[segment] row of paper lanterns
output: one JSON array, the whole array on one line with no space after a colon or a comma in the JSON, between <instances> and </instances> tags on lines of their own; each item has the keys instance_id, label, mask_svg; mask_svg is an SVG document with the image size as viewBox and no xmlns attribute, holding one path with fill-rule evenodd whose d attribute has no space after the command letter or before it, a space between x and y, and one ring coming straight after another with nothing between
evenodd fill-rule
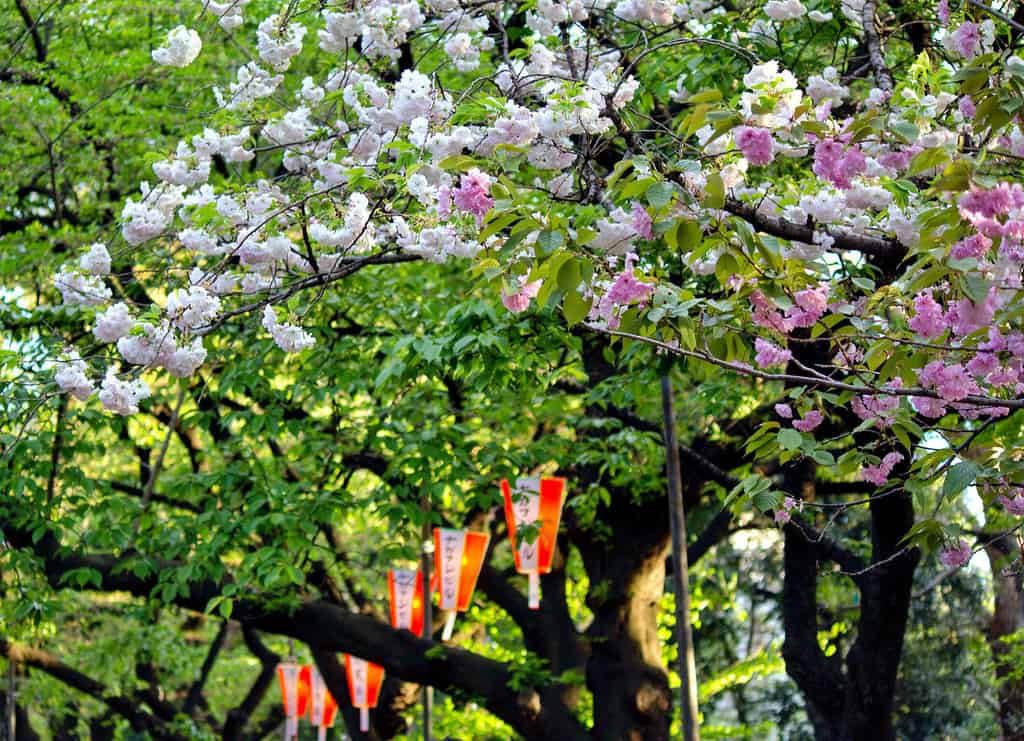
<instances>
[{"instance_id":1,"label":"row of paper lanterns","mask_svg":"<svg viewBox=\"0 0 1024 741\"><path fill-rule=\"evenodd\" d=\"M540 609L540 575L551 569L567 481L560 477L519 478L513 488L506 479L501 481L507 527L512 544L516 571L528 577L528 604L531 609ZM441 637L446 641L451 638L457 612L464 612L469 609L490 539L489 534L449 528L434 528L435 566L430 592L439 592L439 608L449 612ZM333 725L337 707L316 667L287 661L277 666L286 718L285 739L289 741L297 736L298 720L308 713L321 741L325 738L327 728ZM424 622L423 586L420 571L413 569L392 569L387 572L391 626L421 635ZM352 706L360 710L360 729L369 730L369 709L376 707L384 674L383 667L345 653L346 677ZM536 538L516 538L525 528L536 529Z\"/></svg>"}]
</instances>

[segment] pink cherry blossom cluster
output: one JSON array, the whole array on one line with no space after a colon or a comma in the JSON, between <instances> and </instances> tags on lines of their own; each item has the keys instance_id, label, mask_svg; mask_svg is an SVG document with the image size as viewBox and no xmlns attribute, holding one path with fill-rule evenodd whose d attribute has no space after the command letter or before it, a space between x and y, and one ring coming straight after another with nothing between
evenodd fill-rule
<instances>
[{"instance_id":1,"label":"pink cherry blossom cluster","mask_svg":"<svg viewBox=\"0 0 1024 741\"><path fill-rule=\"evenodd\" d=\"M860 475L861 479L877 486L881 486L885 485L892 470L897 464L904 460L904 456L898 452L890 452L884 456L880 463L876 465L866 465L861 468Z\"/></svg>"},{"instance_id":2,"label":"pink cherry blossom cluster","mask_svg":"<svg viewBox=\"0 0 1024 741\"><path fill-rule=\"evenodd\" d=\"M820 177L829 181L838 188L842 190L847 190L853 187L853 179L864 172L867 167L867 161L859 146L855 144L844 146L840 141L833 139L827 139L820 142L815 146L813 172Z\"/></svg>"},{"instance_id":3,"label":"pink cherry blossom cluster","mask_svg":"<svg viewBox=\"0 0 1024 741\"><path fill-rule=\"evenodd\" d=\"M616 275L611 285L598 302L595 308L596 317L604 321L610 329L618 328L620 322L619 315L624 307L645 302L653 292L655 287L653 283L648 283L638 280L635 275L633 265L635 261L635 255L631 254L627 257L624 269Z\"/></svg>"},{"instance_id":4,"label":"pink cherry blossom cluster","mask_svg":"<svg viewBox=\"0 0 1024 741\"><path fill-rule=\"evenodd\" d=\"M790 522L793 510L803 510L803 502L799 501L792 497L786 496L783 500L782 506L775 511L774 516L775 522L780 525L784 525Z\"/></svg>"},{"instance_id":5,"label":"pink cherry blossom cluster","mask_svg":"<svg viewBox=\"0 0 1024 741\"><path fill-rule=\"evenodd\" d=\"M771 132L764 128L758 127L742 126L734 131L734 140L750 164L757 166L769 165L774 158L774 142Z\"/></svg>"},{"instance_id":6,"label":"pink cherry blossom cluster","mask_svg":"<svg viewBox=\"0 0 1024 741\"><path fill-rule=\"evenodd\" d=\"M966 564L970 559L972 555L972 550L968 543L961 539L957 540L946 546L940 550L939 555L940 562L947 568L958 568Z\"/></svg>"}]
</instances>

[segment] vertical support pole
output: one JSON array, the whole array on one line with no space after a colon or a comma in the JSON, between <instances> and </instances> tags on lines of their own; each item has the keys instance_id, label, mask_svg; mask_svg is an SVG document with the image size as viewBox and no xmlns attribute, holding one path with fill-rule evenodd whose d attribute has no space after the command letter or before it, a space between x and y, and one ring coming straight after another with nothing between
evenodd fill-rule
<instances>
[{"instance_id":1,"label":"vertical support pole","mask_svg":"<svg viewBox=\"0 0 1024 741\"><path fill-rule=\"evenodd\" d=\"M14 662L8 659L8 677L7 700L5 709L7 715L5 724L6 736L9 741L15 741L16 735L16 714L15 677Z\"/></svg>"},{"instance_id":2,"label":"vertical support pole","mask_svg":"<svg viewBox=\"0 0 1024 741\"><path fill-rule=\"evenodd\" d=\"M690 620L690 600L686 543L685 513L682 494L681 473L673 394L670 376L667 371L661 378L667 475L669 487L669 506L672 537L673 587L675 594L675 609L679 672L681 681L680 698L683 736L684 741L699 741L696 669Z\"/></svg>"},{"instance_id":3,"label":"vertical support pole","mask_svg":"<svg viewBox=\"0 0 1024 741\"><path fill-rule=\"evenodd\" d=\"M423 581L424 612L423 629L423 638L431 641L433 633L432 614L431 572L433 556L433 541L431 524L429 515L431 510L429 494L424 494L422 501L422 507L425 519L422 528L422 562L421 569ZM423 719L423 741L431 741L432 735L432 722L433 688L425 684L422 689Z\"/></svg>"},{"instance_id":4,"label":"vertical support pole","mask_svg":"<svg viewBox=\"0 0 1024 741\"><path fill-rule=\"evenodd\" d=\"M284 731L284 741L294 741L298 731L298 719L287 715L285 722ZM294 639L288 639L288 662L292 663L296 663L295 643ZM298 684L296 681L296 693L298 690Z\"/></svg>"}]
</instances>

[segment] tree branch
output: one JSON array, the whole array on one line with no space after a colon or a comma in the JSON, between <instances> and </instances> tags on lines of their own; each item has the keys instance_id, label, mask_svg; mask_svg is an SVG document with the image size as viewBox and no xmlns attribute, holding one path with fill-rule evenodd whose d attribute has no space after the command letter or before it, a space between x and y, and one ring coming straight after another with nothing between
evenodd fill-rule
<instances>
[{"instance_id":1,"label":"tree branch","mask_svg":"<svg viewBox=\"0 0 1024 741\"><path fill-rule=\"evenodd\" d=\"M248 649L261 663L260 673L240 705L228 712L225 722L223 732L224 741L241 741L243 729L261 702L276 675L276 667L280 660L279 656L264 645L253 628L243 625L243 639Z\"/></svg>"},{"instance_id":2,"label":"tree branch","mask_svg":"<svg viewBox=\"0 0 1024 741\"><path fill-rule=\"evenodd\" d=\"M0 654L5 656L12 662L40 670L67 685L102 702L113 711L126 719L136 732L148 732L161 739L184 739L163 728L162 723L152 715L139 709L137 700L110 694L106 686L94 679L72 668L50 653L37 649L12 644L8 639L0 637Z\"/></svg>"}]
</instances>

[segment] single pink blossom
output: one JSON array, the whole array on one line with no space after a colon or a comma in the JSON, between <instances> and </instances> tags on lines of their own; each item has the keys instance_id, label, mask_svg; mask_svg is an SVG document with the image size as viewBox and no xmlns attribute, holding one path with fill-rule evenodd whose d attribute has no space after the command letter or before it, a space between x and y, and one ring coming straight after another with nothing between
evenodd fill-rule
<instances>
[{"instance_id":1,"label":"single pink blossom","mask_svg":"<svg viewBox=\"0 0 1024 741\"><path fill-rule=\"evenodd\" d=\"M999 500L1006 511L1010 514L1016 516L1024 516L1024 493L1019 491L1011 497L1000 495Z\"/></svg>"},{"instance_id":2,"label":"single pink blossom","mask_svg":"<svg viewBox=\"0 0 1024 741\"><path fill-rule=\"evenodd\" d=\"M774 519L776 523L780 525L784 525L788 523L791 519L791 513L784 509L777 509L774 514Z\"/></svg>"},{"instance_id":3,"label":"single pink blossom","mask_svg":"<svg viewBox=\"0 0 1024 741\"><path fill-rule=\"evenodd\" d=\"M996 371L999 367L999 359L995 354L987 352L980 352L967 363L967 370L976 377L983 378Z\"/></svg>"},{"instance_id":4,"label":"single pink blossom","mask_svg":"<svg viewBox=\"0 0 1024 741\"><path fill-rule=\"evenodd\" d=\"M934 300L931 289L927 289L916 295L913 301L914 305L915 316L910 319L909 324L910 329L923 338L928 339L940 336L946 329L945 317L941 306Z\"/></svg>"},{"instance_id":5,"label":"single pink blossom","mask_svg":"<svg viewBox=\"0 0 1024 741\"><path fill-rule=\"evenodd\" d=\"M951 249L951 257L954 259L978 258L984 256L993 244L991 239L981 234L976 234L956 242Z\"/></svg>"},{"instance_id":6,"label":"single pink blossom","mask_svg":"<svg viewBox=\"0 0 1024 741\"><path fill-rule=\"evenodd\" d=\"M741 126L734 131L734 139L736 144L751 165L759 166L769 164L774 158L774 142L771 132L766 129L758 127Z\"/></svg>"},{"instance_id":7,"label":"single pink blossom","mask_svg":"<svg viewBox=\"0 0 1024 741\"><path fill-rule=\"evenodd\" d=\"M897 452L891 452L886 455L878 465L874 466L867 465L862 467L860 474L862 480L881 486L887 482L889 475L896 464L903 460L903 455Z\"/></svg>"},{"instance_id":8,"label":"single pink blossom","mask_svg":"<svg viewBox=\"0 0 1024 741\"><path fill-rule=\"evenodd\" d=\"M915 396L910 399L911 404L916 411L927 418L937 419L945 415L947 408L945 403L940 399Z\"/></svg>"},{"instance_id":9,"label":"single pink blossom","mask_svg":"<svg viewBox=\"0 0 1024 741\"><path fill-rule=\"evenodd\" d=\"M1011 386L1017 384L1020 378L1020 373L1014 368L1007 366L1001 366L988 374L986 379L988 383L996 387Z\"/></svg>"},{"instance_id":10,"label":"single pink blossom","mask_svg":"<svg viewBox=\"0 0 1024 741\"><path fill-rule=\"evenodd\" d=\"M983 351L992 352L1001 352L1008 349L1008 345L1007 338L1003 336L998 327L993 325L989 328L988 339L978 344L978 349Z\"/></svg>"},{"instance_id":11,"label":"single pink blossom","mask_svg":"<svg viewBox=\"0 0 1024 741\"><path fill-rule=\"evenodd\" d=\"M906 170L913 156L923 150L917 146L911 146L898 151L887 152L878 157L878 161L887 168L898 171Z\"/></svg>"},{"instance_id":12,"label":"single pink blossom","mask_svg":"<svg viewBox=\"0 0 1024 741\"><path fill-rule=\"evenodd\" d=\"M812 410L803 415L803 419L792 422L792 426L800 432L811 432L819 426L823 422L824 418L823 413L817 410Z\"/></svg>"},{"instance_id":13,"label":"single pink blossom","mask_svg":"<svg viewBox=\"0 0 1024 741\"><path fill-rule=\"evenodd\" d=\"M1013 263L1024 263L1024 242L1010 238L1004 238L1000 245L999 252L1000 256Z\"/></svg>"},{"instance_id":14,"label":"single pink blossom","mask_svg":"<svg viewBox=\"0 0 1024 741\"><path fill-rule=\"evenodd\" d=\"M954 568L962 566L970 560L972 553L970 546L963 539L958 539L954 544L946 546L940 551L939 556L941 563L948 568Z\"/></svg>"},{"instance_id":15,"label":"single pink blossom","mask_svg":"<svg viewBox=\"0 0 1024 741\"><path fill-rule=\"evenodd\" d=\"M992 286L984 300L976 304L965 298L953 303L947 312L946 321L957 336L965 336L991 325L995 312L999 307L1000 303L996 287Z\"/></svg>"},{"instance_id":16,"label":"single pink blossom","mask_svg":"<svg viewBox=\"0 0 1024 741\"><path fill-rule=\"evenodd\" d=\"M506 308L514 313L521 313L527 309L531 300L537 296L542 285L543 281L539 280L527 283L522 283L518 291L510 294L502 292L502 303Z\"/></svg>"},{"instance_id":17,"label":"single pink blossom","mask_svg":"<svg viewBox=\"0 0 1024 741\"><path fill-rule=\"evenodd\" d=\"M800 290L795 296L795 305L785 312L790 327L811 327L823 316L828 306L829 286L823 283L816 288Z\"/></svg>"},{"instance_id":18,"label":"single pink blossom","mask_svg":"<svg viewBox=\"0 0 1024 741\"><path fill-rule=\"evenodd\" d=\"M494 204L494 200L489 195L491 180L490 176L475 168L462 175L459 188L453 192L452 196L455 206L476 216L478 226L482 225L485 215L490 211Z\"/></svg>"},{"instance_id":19,"label":"single pink blossom","mask_svg":"<svg viewBox=\"0 0 1024 741\"><path fill-rule=\"evenodd\" d=\"M752 316L753 320L757 325L784 333L788 333L792 327L773 303L759 290L755 290L749 297L754 309Z\"/></svg>"},{"instance_id":20,"label":"single pink blossom","mask_svg":"<svg viewBox=\"0 0 1024 741\"><path fill-rule=\"evenodd\" d=\"M756 338L755 343L756 354L755 359L760 368L784 365L791 359L791 352L761 338Z\"/></svg>"},{"instance_id":21,"label":"single pink blossom","mask_svg":"<svg viewBox=\"0 0 1024 741\"><path fill-rule=\"evenodd\" d=\"M941 372L937 377L934 384L939 396L946 401L959 401L970 395L979 393L980 389L962 364L953 364L943 368Z\"/></svg>"},{"instance_id":22,"label":"single pink blossom","mask_svg":"<svg viewBox=\"0 0 1024 741\"><path fill-rule=\"evenodd\" d=\"M1024 359L1024 333L1017 331L1013 331L1008 334L1006 338L1006 349L1016 358Z\"/></svg>"},{"instance_id":23,"label":"single pink blossom","mask_svg":"<svg viewBox=\"0 0 1024 741\"><path fill-rule=\"evenodd\" d=\"M437 208L439 218L444 219L451 215L452 197L452 192L450 188L446 186L441 186L438 190L438 204Z\"/></svg>"},{"instance_id":24,"label":"single pink blossom","mask_svg":"<svg viewBox=\"0 0 1024 741\"><path fill-rule=\"evenodd\" d=\"M949 22L950 14L948 0L939 0L937 7L937 16L942 25L947 25Z\"/></svg>"},{"instance_id":25,"label":"single pink blossom","mask_svg":"<svg viewBox=\"0 0 1024 741\"><path fill-rule=\"evenodd\" d=\"M976 106L970 96L964 96L959 99L958 106L959 111L964 118L965 119L973 119L976 114Z\"/></svg>"},{"instance_id":26,"label":"single pink blossom","mask_svg":"<svg viewBox=\"0 0 1024 741\"><path fill-rule=\"evenodd\" d=\"M793 419L793 411L789 404L779 403L774 406L775 413L780 417L786 419Z\"/></svg>"},{"instance_id":27,"label":"single pink blossom","mask_svg":"<svg viewBox=\"0 0 1024 741\"><path fill-rule=\"evenodd\" d=\"M646 240L650 240L654 237L652 229L652 218L640 202L634 202L632 208L632 226L637 235Z\"/></svg>"},{"instance_id":28,"label":"single pink blossom","mask_svg":"<svg viewBox=\"0 0 1024 741\"><path fill-rule=\"evenodd\" d=\"M645 301L654 290L654 284L641 282L635 277L631 263L626 268L616 276L614 282L604 297L614 305L625 305Z\"/></svg>"},{"instance_id":29,"label":"single pink blossom","mask_svg":"<svg viewBox=\"0 0 1024 741\"><path fill-rule=\"evenodd\" d=\"M878 428L888 428L895 422L895 414L899 407L899 397L891 395L881 394L877 395L863 395L854 397L850 405L857 416L865 421L872 421ZM902 379L897 377L892 380L890 385L897 388L902 387Z\"/></svg>"},{"instance_id":30,"label":"single pink blossom","mask_svg":"<svg viewBox=\"0 0 1024 741\"><path fill-rule=\"evenodd\" d=\"M954 44L958 52L966 59L970 59L978 53L980 45L981 37L980 29L978 25L970 21L966 21L952 33Z\"/></svg>"}]
</instances>

